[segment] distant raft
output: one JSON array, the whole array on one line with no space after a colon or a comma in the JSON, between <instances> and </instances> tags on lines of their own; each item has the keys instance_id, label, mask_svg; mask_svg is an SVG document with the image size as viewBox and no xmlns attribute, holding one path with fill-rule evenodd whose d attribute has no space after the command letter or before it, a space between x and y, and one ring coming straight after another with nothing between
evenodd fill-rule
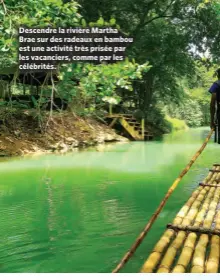
<instances>
[{"instance_id":1,"label":"distant raft","mask_svg":"<svg viewBox=\"0 0 220 280\"><path fill-rule=\"evenodd\" d=\"M189 199L176 216L172 224L167 224L167 229L159 240L148 258L142 267L141 272L146 273L183 273L187 272L196 273L215 273L219 272L220 230L220 164L215 164L205 179L193 193Z\"/></svg>"}]
</instances>

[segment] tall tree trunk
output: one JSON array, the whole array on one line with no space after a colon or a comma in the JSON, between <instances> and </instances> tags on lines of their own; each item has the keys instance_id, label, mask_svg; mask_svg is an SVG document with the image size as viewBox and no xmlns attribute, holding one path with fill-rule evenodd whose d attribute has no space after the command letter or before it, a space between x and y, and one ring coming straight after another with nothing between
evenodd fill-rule
<instances>
[{"instance_id":1,"label":"tall tree trunk","mask_svg":"<svg viewBox=\"0 0 220 280\"><path fill-rule=\"evenodd\" d=\"M152 103L153 95L153 87L154 77L152 72L150 71L144 75L143 79L139 84L139 95L138 93L139 98L139 102L141 111L144 113L144 117L147 118L147 116L150 110L150 104Z\"/></svg>"}]
</instances>

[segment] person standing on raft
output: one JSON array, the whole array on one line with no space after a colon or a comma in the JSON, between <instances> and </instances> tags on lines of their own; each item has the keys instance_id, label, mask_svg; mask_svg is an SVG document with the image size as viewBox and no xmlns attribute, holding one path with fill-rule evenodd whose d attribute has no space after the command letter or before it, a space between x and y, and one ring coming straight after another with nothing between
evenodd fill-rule
<instances>
[{"instance_id":1,"label":"person standing on raft","mask_svg":"<svg viewBox=\"0 0 220 280\"><path fill-rule=\"evenodd\" d=\"M220 67L215 73L218 79L217 81L213 83L209 90L209 92L213 95L211 96L210 109L210 115L211 119L210 126L211 128L215 128L216 124L216 119L215 117L217 112L216 107L216 100L219 104L220 102Z\"/></svg>"}]
</instances>

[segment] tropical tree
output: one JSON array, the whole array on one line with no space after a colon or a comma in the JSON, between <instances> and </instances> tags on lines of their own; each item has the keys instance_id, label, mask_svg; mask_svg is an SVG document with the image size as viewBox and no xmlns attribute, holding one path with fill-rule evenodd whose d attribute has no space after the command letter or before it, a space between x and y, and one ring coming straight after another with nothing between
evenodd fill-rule
<instances>
[{"instance_id":1,"label":"tropical tree","mask_svg":"<svg viewBox=\"0 0 220 280\"><path fill-rule=\"evenodd\" d=\"M80 26L85 27L87 24L78 11L79 5L76 1L48 0L22 0L18 1L12 0L3 0L0 5L0 72L7 72L9 66L9 72L12 71L10 67L18 64L18 59L17 55L18 51L18 28L23 25L30 27L73 27ZM99 99L116 94L116 88L124 88L131 91L132 87L131 80L142 79L142 73L147 72L150 68L149 63L146 62L141 65L140 64L127 60L125 62L117 63L113 65L91 65L87 63L83 63L59 66L59 75L61 82L57 89L53 88L59 96L69 98L82 98L87 100L96 97ZM105 22L100 18L92 23L88 23L88 25L95 25L101 27L108 25L118 27L114 19L109 22Z\"/></svg>"},{"instance_id":2,"label":"tropical tree","mask_svg":"<svg viewBox=\"0 0 220 280\"><path fill-rule=\"evenodd\" d=\"M139 63L143 63L148 60L153 67L143 77L143 81L135 83L133 96L137 93L139 97L139 105L144 111L149 111L156 98L169 102L175 102L179 100L180 96L183 92L180 88L179 80L184 77L191 79L196 70L194 60L199 59L208 51L214 57L218 57L219 48L220 24L217 10L219 6L211 1L183 0L176 1L174 0L131 0L111 1L103 0L100 6L100 1L96 0L87 1L85 0L78 0L82 7L80 10L85 19L89 21L93 21L101 15L106 19L115 18L123 31L134 37L135 41L128 53L129 57L134 58ZM208 59L206 63L209 67L210 63Z\"/></svg>"}]
</instances>

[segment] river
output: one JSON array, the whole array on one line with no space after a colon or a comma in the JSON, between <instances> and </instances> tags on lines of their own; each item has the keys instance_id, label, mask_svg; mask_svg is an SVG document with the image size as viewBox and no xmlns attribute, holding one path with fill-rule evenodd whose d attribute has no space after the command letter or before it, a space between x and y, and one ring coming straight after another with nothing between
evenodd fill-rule
<instances>
[{"instance_id":1,"label":"river","mask_svg":"<svg viewBox=\"0 0 220 280\"><path fill-rule=\"evenodd\" d=\"M0 161L1 182L0 188L0 272L110 272L131 245L157 207L169 187L200 146L209 132L209 128L198 128L166 135L161 140L149 142L141 142L121 143L95 147L82 151L66 155L51 155L9 159ZM207 174L209 168L220 159L220 145L214 144L212 139L205 150L179 185L167 204L146 238L122 272L138 272L144 261L163 232L167 223L171 222L177 212L190 195L197 185Z\"/></svg>"}]
</instances>

